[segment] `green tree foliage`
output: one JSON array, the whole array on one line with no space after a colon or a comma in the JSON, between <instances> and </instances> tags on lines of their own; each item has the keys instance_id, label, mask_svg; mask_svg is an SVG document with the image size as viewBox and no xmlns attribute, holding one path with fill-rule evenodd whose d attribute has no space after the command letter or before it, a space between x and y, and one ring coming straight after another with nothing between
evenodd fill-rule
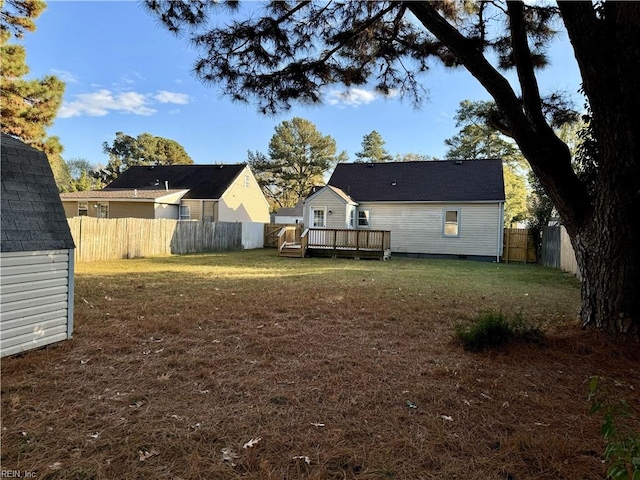
<instances>
[{"instance_id":1,"label":"green tree foliage","mask_svg":"<svg viewBox=\"0 0 640 480\"><path fill-rule=\"evenodd\" d=\"M23 78L30 72L26 62L26 52L23 46L9 43L12 38L21 39L26 32L31 32L35 30L34 20L46 9L46 3L39 0L0 0L0 76L0 113L2 131L19 138L36 148L46 153L59 188L63 189L68 185L69 179L68 172L61 156L63 149L58 137L47 137L46 129L53 124L62 100L65 84L54 76L46 76L40 79L27 80Z\"/></svg>"},{"instance_id":2,"label":"green tree foliage","mask_svg":"<svg viewBox=\"0 0 640 480\"><path fill-rule=\"evenodd\" d=\"M69 191L80 191L97 190L102 188L106 185L99 179L98 173L100 169L92 164L87 159L81 158L74 158L66 161L66 164L69 170L70 178Z\"/></svg>"},{"instance_id":3,"label":"green tree foliage","mask_svg":"<svg viewBox=\"0 0 640 480\"><path fill-rule=\"evenodd\" d=\"M398 154L395 155L393 161L398 162L423 161L433 161L438 159L432 156L426 154L410 153Z\"/></svg>"},{"instance_id":4,"label":"green tree foliage","mask_svg":"<svg viewBox=\"0 0 640 480\"><path fill-rule=\"evenodd\" d=\"M288 109L292 102L319 103L328 85L360 86L371 85L384 94L393 90L419 104L425 91L422 82L433 60L439 60L447 67L463 67L493 96L498 114L489 119L499 131L514 139L555 206L572 241L582 280L582 322L609 332L624 332L640 337L640 222L630 221L640 209L640 130L636 127L640 103L640 89L636 88L640 72L640 3L610 1L586 2L560 1L553 3L491 0L345 2L341 1L315 2L281 1L239 8L240 2L144 0L147 7L171 32L186 34L202 54L193 67L196 77L221 86L223 92L238 102L253 102L261 112L272 113ZM541 91L536 72L547 63L546 49L562 21L582 75L582 89L590 112L588 177L575 172L569 148L554 132L554 127L576 115L559 94ZM230 9L238 17L232 20L225 18ZM215 17L223 11L225 22Z\"/></svg>"},{"instance_id":5,"label":"green tree foliage","mask_svg":"<svg viewBox=\"0 0 640 480\"><path fill-rule=\"evenodd\" d=\"M361 141L362 150L355 154L358 159L356 162L378 163L383 162L390 162L393 158L384 148L385 142L382 137L377 131L373 130L372 132L364 136L362 143Z\"/></svg>"},{"instance_id":6,"label":"green tree foliage","mask_svg":"<svg viewBox=\"0 0 640 480\"><path fill-rule=\"evenodd\" d=\"M449 148L445 155L446 159L471 159L498 158L503 160L503 172L505 187L505 206L504 219L505 227L519 221L523 221L528 217L526 176L529 169L526 161L516 144L487 123L486 117L496 108L493 102L463 100L460 104L455 116L456 126L460 128L460 132L444 142Z\"/></svg>"},{"instance_id":7,"label":"green tree foliage","mask_svg":"<svg viewBox=\"0 0 640 480\"><path fill-rule=\"evenodd\" d=\"M314 185L324 184L323 176L338 162L347 160L345 152L336 155L336 141L330 136L322 135L313 123L303 118L295 117L289 121L284 121L275 127L275 132L269 143L268 156L258 152L248 152L248 162L255 173L259 183L273 208L292 207L302 198L306 197Z\"/></svg>"},{"instance_id":8,"label":"green tree foliage","mask_svg":"<svg viewBox=\"0 0 640 480\"><path fill-rule=\"evenodd\" d=\"M112 143L103 142L103 152L110 157L107 166L96 175L105 183L109 183L116 178L125 170L131 166L193 164L194 162L181 145L175 141L166 138L154 136L148 133L143 133L134 138L121 132L116 132L116 137Z\"/></svg>"}]
</instances>

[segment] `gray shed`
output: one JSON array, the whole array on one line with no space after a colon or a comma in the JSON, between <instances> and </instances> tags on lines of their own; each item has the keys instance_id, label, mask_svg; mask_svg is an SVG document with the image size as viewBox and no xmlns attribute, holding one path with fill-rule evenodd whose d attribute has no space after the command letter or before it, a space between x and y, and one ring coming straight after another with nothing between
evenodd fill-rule
<instances>
[{"instance_id":1,"label":"gray shed","mask_svg":"<svg viewBox=\"0 0 640 480\"><path fill-rule=\"evenodd\" d=\"M10 136L1 133L0 141L1 159L1 198L0 299L0 356L7 356L70 338L73 330L74 272L74 244L51 168L45 154Z\"/></svg>"}]
</instances>

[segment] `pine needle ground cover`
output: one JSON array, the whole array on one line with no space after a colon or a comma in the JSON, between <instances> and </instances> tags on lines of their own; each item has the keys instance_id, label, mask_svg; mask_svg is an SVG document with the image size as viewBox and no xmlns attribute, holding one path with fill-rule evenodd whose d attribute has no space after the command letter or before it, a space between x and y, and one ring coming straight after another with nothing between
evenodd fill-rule
<instances>
[{"instance_id":1,"label":"pine needle ground cover","mask_svg":"<svg viewBox=\"0 0 640 480\"><path fill-rule=\"evenodd\" d=\"M589 414L588 383L593 375L610 380L610 392L639 410L640 362L637 345L614 341L578 327L579 283L573 276L541 266L394 258L387 262L343 260L278 258L274 249L233 253L140 259L76 265L75 338L58 345L2 360L2 469L36 473L38 479L472 479L597 479L606 473L599 417ZM497 350L466 352L455 338L455 326L472 320L484 311L500 312L534 322L545 333L543 342L510 344Z\"/></svg>"}]
</instances>

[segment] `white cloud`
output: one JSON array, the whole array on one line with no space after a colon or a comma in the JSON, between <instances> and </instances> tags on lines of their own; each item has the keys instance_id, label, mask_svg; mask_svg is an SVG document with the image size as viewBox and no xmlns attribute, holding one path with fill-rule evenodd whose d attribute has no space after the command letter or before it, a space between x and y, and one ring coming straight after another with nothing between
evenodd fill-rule
<instances>
[{"instance_id":1,"label":"white cloud","mask_svg":"<svg viewBox=\"0 0 640 480\"><path fill-rule=\"evenodd\" d=\"M161 90L152 97L160 103L165 103L178 104L183 105L189 103L190 97L186 94Z\"/></svg>"},{"instance_id":2,"label":"white cloud","mask_svg":"<svg viewBox=\"0 0 640 480\"><path fill-rule=\"evenodd\" d=\"M104 116L111 112L128 113L137 115L148 116L157 112L149 106L150 101L147 96L136 92L129 92L114 94L105 88L92 93L78 94L75 101L63 103L58 115L61 118L69 118L83 115L94 116Z\"/></svg>"},{"instance_id":3,"label":"white cloud","mask_svg":"<svg viewBox=\"0 0 640 480\"><path fill-rule=\"evenodd\" d=\"M368 104L379 98L384 98L395 97L398 93L395 91L391 91L388 95L384 95L373 90L369 90L358 88L351 88L346 90L340 90L334 89L328 92L326 97L328 105L347 106L353 106L355 107Z\"/></svg>"},{"instance_id":4,"label":"white cloud","mask_svg":"<svg viewBox=\"0 0 640 480\"><path fill-rule=\"evenodd\" d=\"M77 77L70 72L63 70L56 69L52 69L51 72L57 77L61 80L66 83L78 83L78 81Z\"/></svg>"}]
</instances>

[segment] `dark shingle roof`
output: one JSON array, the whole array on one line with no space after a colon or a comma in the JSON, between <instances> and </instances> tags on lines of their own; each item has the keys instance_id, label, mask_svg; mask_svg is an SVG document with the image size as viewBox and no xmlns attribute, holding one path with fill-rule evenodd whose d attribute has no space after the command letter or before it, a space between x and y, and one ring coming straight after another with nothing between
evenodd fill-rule
<instances>
[{"instance_id":1,"label":"dark shingle roof","mask_svg":"<svg viewBox=\"0 0 640 480\"><path fill-rule=\"evenodd\" d=\"M327 184L339 188L357 202L374 201L424 201L447 202L488 201L505 201L502 161L498 159L482 159L484 160L395 162L383 163L341 163L337 165Z\"/></svg>"},{"instance_id":2,"label":"dark shingle roof","mask_svg":"<svg viewBox=\"0 0 640 480\"><path fill-rule=\"evenodd\" d=\"M189 192L182 198L189 199L219 199L244 168L245 164L226 165L183 165L161 166L134 166L129 168L103 190L116 189L156 189L165 187L165 182L168 182L168 189L189 189Z\"/></svg>"},{"instance_id":3,"label":"dark shingle roof","mask_svg":"<svg viewBox=\"0 0 640 480\"><path fill-rule=\"evenodd\" d=\"M1 252L9 252L67 249L75 248L74 244L51 168L45 154L10 136L2 134L0 138L1 160L1 206L0 210L1 220Z\"/></svg>"}]
</instances>

